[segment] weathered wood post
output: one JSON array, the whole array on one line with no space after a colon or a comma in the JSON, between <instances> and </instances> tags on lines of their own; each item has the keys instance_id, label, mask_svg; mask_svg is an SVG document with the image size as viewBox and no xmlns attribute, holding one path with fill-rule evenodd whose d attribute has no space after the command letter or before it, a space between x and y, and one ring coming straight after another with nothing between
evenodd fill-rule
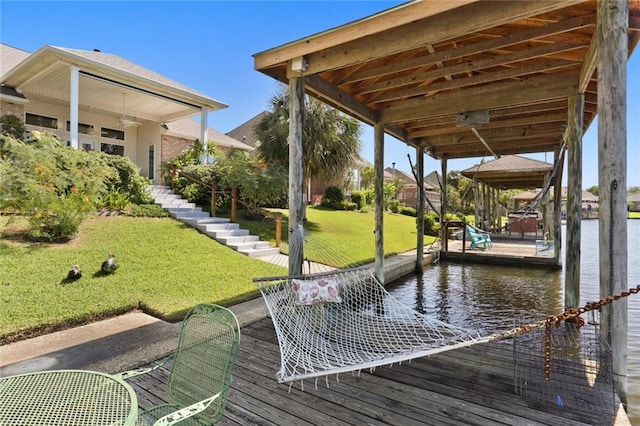
<instances>
[{"instance_id":1,"label":"weathered wood post","mask_svg":"<svg viewBox=\"0 0 640 426\"><path fill-rule=\"evenodd\" d=\"M384 237L383 224L384 202L384 124L376 123L374 127L374 172L375 178L374 186L375 236L375 276L380 282L384 284Z\"/></svg>"},{"instance_id":2,"label":"weathered wood post","mask_svg":"<svg viewBox=\"0 0 640 426\"><path fill-rule=\"evenodd\" d=\"M627 97L628 13L629 5L627 0L598 1L598 115L599 200L600 266L600 292L603 297L626 290L628 277L627 260L627 229L626 206L627 168L627 144L626 135ZM614 385L620 399L625 405L627 401L627 336L628 322L627 299L623 298L604 307L601 313L601 332L610 342L613 354Z\"/></svg>"},{"instance_id":3,"label":"weathered wood post","mask_svg":"<svg viewBox=\"0 0 640 426\"><path fill-rule=\"evenodd\" d=\"M276 247L280 247L281 245L282 224L282 215L281 213L277 213L276 220Z\"/></svg>"},{"instance_id":4,"label":"weathered wood post","mask_svg":"<svg viewBox=\"0 0 640 426\"><path fill-rule=\"evenodd\" d=\"M417 176L418 180L417 184L418 188L417 195L417 242L417 250L416 269L418 273L422 273L424 269L424 212L425 208L424 191L424 150L422 146L418 145L416 149L417 171Z\"/></svg>"},{"instance_id":5,"label":"weathered wood post","mask_svg":"<svg viewBox=\"0 0 640 426\"><path fill-rule=\"evenodd\" d=\"M556 265L560 265L561 261L560 257L562 246L561 208L562 202L562 182L563 166L561 166L564 162L564 151L557 147L554 151L554 164L558 165L554 179L554 239L554 261Z\"/></svg>"},{"instance_id":6,"label":"weathered wood post","mask_svg":"<svg viewBox=\"0 0 640 426\"><path fill-rule=\"evenodd\" d=\"M304 81L302 76L289 78L289 133L288 137L289 149L289 221L288 238L290 250L289 255L289 275L298 275L302 273L303 255L303 200L302 196L303 188L303 149L304 101Z\"/></svg>"},{"instance_id":7,"label":"weathered wood post","mask_svg":"<svg viewBox=\"0 0 640 426\"><path fill-rule=\"evenodd\" d=\"M447 157L443 156L441 160L442 185L441 192L441 210L440 219L441 237L442 245L445 249L444 252L448 251L448 229L446 229L445 225L448 221L447 216L447 205L448 201L447 194Z\"/></svg>"},{"instance_id":8,"label":"weathered wood post","mask_svg":"<svg viewBox=\"0 0 640 426\"><path fill-rule=\"evenodd\" d=\"M580 274L581 252L580 244L581 240L581 206L582 184L582 149L584 98L584 94L577 94L569 98L568 115L568 125L566 135L567 139L568 157L567 200L567 215L566 224L567 246L565 273L565 308L577 308L580 304Z\"/></svg>"}]
</instances>

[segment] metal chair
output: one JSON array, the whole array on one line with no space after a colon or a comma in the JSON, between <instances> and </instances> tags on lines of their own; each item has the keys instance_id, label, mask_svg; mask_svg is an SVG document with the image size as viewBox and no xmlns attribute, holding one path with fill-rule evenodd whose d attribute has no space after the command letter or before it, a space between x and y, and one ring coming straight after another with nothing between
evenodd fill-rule
<instances>
[{"instance_id":1,"label":"metal chair","mask_svg":"<svg viewBox=\"0 0 640 426\"><path fill-rule=\"evenodd\" d=\"M217 423L223 416L229 390L232 380L232 371L237 355L240 339L240 328L236 317L231 311L221 306L210 304L201 304L194 307L184 319L177 350L160 364L151 368L144 368L121 373L117 376L126 379L150 372L165 364L168 360L173 359L166 391L167 398L169 402L139 413L139 424L156 426L173 424L186 425L209 425Z\"/></svg>"}]
</instances>

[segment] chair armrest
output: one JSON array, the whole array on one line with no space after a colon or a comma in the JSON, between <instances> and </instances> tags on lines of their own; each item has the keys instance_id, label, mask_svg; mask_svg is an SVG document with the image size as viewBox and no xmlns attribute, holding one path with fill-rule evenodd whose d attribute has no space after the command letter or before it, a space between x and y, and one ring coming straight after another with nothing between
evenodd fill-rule
<instances>
[{"instance_id":1,"label":"chair armrest","mask_svg":"<svg viewBox=\"0 0 640 426\"><path fill-rule=\"evenodd\" d=\"M114 377L124 380L154 371L164 365L167 361L173 357L173 354L163 359L160 363L152 367L148 367L140 368L119 373L113 374Z\"/></svg>"},{"instance_id":2,"label":"chair armrest","mask_svg":"<svg viewBox=\"0 0 640 426\"><path fill-rule=\"evenodd\" d=\"M177 423L185 419L203 411L217 399L221 397L222 392L220 392L211 397L193 404L164 416L153 423L153 426L169 426Z\"/></svg>"}]
</instances>

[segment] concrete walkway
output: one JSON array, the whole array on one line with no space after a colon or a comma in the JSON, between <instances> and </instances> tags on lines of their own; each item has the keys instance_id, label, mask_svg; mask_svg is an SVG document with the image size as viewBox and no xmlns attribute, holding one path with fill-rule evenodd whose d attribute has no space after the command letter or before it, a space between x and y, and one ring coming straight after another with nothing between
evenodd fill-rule
<instances>
[{"instance_id":1,"label":"concrete walkway","mask_svg":"<svg viewBox=\"0 0 640 426\"><path fill-rule=\"evenodd\" d=\"M176 348L180 331L181 323L169 323L139 311L135 311L112 318L77 327L0 346L0 377L43 370L70 369L84 369L114 373L137 367L166 356ZM390 282L415 270L416 252L411 251L385 259L385 281ZM243 327L268 316L268 310L262 298L252 300L230 307ZM425 264L430 264L432 257L425 253Z\"/></svg>"}]
</instances>

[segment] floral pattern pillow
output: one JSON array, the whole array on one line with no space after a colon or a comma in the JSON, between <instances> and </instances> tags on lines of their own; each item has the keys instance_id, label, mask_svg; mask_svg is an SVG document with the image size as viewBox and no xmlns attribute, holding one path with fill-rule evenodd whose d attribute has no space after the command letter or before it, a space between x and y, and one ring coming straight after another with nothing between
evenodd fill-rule
<instances>
[{"instance_id":1,"label":"floral pattern pillow","mask_svg":"<svg viewBox=\"0 0 640 426\"><path fill-rule=\"evenodd\" d=\"M342 302L338 288L338 282L333 279L328 279L323 278L315 280L292 280L292 288L297 295L299 305L311 305L319 303L337 303Z\"/></svg>"}]
</instances>

